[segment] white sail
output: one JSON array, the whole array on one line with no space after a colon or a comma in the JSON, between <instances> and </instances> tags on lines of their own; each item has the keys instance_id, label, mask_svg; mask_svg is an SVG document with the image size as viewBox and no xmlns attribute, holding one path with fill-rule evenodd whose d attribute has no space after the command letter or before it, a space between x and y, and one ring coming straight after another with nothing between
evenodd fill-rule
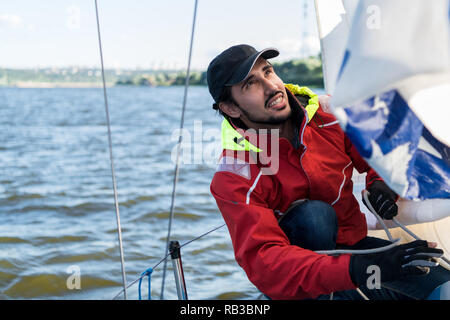
<instances>
[{"instance_id":1,"label":"white sail","mask_svg":"<svg viewBox=\"0 0 450 320\"><path fill-rule=\"evenodd\" d=\"M378 0L347 1L317 0L316 6L321 42L326 90L332 95L331 106L341 125L361 154L395 191L404 198L411 199L450 198L450 127L447 123L450 113L446 104L450 99L450 45L449 0L440 0L429 2L400 0L396 1Z\"/></svg>"},{"instance_id":2,"label":"white sail","mask_svg":"<svg viewBox=\"0 0 450 320\"><path fill-rule=\"evenodd\" d=\"M398 220L409 227L421 238L438 243L448 256L450 252L450 188L449 165L450 126L446 123L450 117L450 90L449 85L450 47L449 0L428 1L412 0L380 1L336 0L315 0L315 6L321 46L325 88L333 97L331 101L333 110L345 131L351 120L347 106L366 108L370 111L377 110L378 120L387 121L384 115L391 110L386 106L394 99L403 98L403 110L411 111L416 118L419 129L427 133L426 137L417 137L414 150L443 164L442 176L435 179L437 183L433 185L434 176L429 175L430 188L414 190L415 197L423 201L400 199ZM411 159L417 154L409 154L412 148L405 144L389 153L377 144L369 144L370 156L362 154L368 162L396 192L402 195L412 195L407 175L411 172ZM368 226L372 230L381 228L367 210L362 210L367 214ZM357 128L363 135L370 130L374 120L370 120ZM396 227L394 234L410 241L410 236ZM370 231L374 235L383 236L383 231ZM431 199L433 195L440 192L439 199ZM395 94L385 94L395 88ZM361 103L370 98L370 103Z\"/></svg>"},{"instance_id":3,"label":"white sail","mask_svg":"<svg viewBox=\"0 0 450 320\"><path fill-rule=\"evenodd\" d=\"M321 47L321 53L323 65L324 83L326 92L330 94L334 92L340 66L343 59L349 33L354 13L358 4L358 0L321 0L315 1L316 17L319 32Z\"/></svg>"}]
</instances>

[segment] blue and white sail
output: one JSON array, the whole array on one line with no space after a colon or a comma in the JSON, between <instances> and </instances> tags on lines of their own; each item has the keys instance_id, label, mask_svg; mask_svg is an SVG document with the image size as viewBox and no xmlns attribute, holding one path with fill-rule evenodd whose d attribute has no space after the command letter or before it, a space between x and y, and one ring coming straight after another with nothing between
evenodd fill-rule
<instances>
[{"instance_id":1,"label":"blue and white sail","mask_svg":"<svg viewBox=\"0 0 450 320\"><path fill-rule=\"evenodd\" d=\"M327 91L332 95L331 104L341 125L360 153L394 191L406 199L450 199L450 5L450 0L423 1L419 0L345 0L341 1L325 0L316 0L316 10L318 18Z\"/></svg>"}]
</instances>

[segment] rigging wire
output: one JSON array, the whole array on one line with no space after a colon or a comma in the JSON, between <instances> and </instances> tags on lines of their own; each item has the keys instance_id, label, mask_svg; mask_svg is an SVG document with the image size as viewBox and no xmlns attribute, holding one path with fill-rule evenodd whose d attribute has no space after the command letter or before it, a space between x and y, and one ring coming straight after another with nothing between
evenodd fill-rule
<instances>
[{"instance_id":1,"label":"rigging wire","mask_svg":"<svg viewBox=\"0 0 450 320\"><path fill-rule=\"evenodd\" d=\"M117 227L118 233L118 239L120 251L121 267L122 271L122 275L124 299L127 300L126 283L125 264L124 259L122 238L121 229L120 217L117 192L116 179L115 175L113 155L112 148L112 143L110 123L109 110L106 88L105 76L102 45L101 38L99 18L97 0L95 0L95 6L98 38L100 55L104 99L106 116L108 133L109 155L110 159L112 179L114 195L114 199L116 216Z\"/></svg>"},{"instance_id":2,"label":"rigging wire","mask_svg":"<svg viewBox=\"0 0 450 320\"><path fill-rule=\"evenodd\" d=\"M174 206L176 194L176 187L178 182L179 172L180 153L182 138L182 130L184 126L184 120L189 84L191 62L196 20L198 3L198 0L195 0L194 11L192 26L188 61L185 84L180 125L180 132L177 149L177 153L172 193L167 237L166 242L165 256L151 269L153 270L163 262L164 264L161 288L160 299L164 298L164 288L167 266L167 259L170 255L169 248L172 224L174 216ZM98 38L101 64L102 78L105 107L107 121L109 152L114 194L114 198L118 233L118 237L122 272L123 288L113 299L117 298L120 294L124 293L124 298L127 299L127 289L142 279L147 273L142 273L141 276L133 281L127 287L126 278L121 228L116 181L112 148L112 143L108 102L107 97L105 76L101 38L97 0L94 0L95 4ZM385 251L398 244L401 239L393 239L385 224L379 218L377 214L375 215L385 230L388 237L392 244L384 247L370 250L343 250L321 251L316 251L317 253L326 254L340 254L345 253L362 254ZM187 242L180 246L181 248L202 237L226 225L225 223ZM418 237L401 224L394 220L397 225L402 228L412 236L417 239ZM357 287L356 290L365 300L369 300Z\"/></svg>"},{"instance_id":3,"label":"rigging wire","mask_svg":"<svg viewBox=\"0 0 450 320\"><path fill-rule=\"evenodd\" d=\"M180 246L180 249L189 244L213 232L225 226L226 225L224 222L223 224L216 227L188 241ZM151 269L154 270L164 261L170 256L172 252L168 252L165 256L154 265ZM138 278L128 284L127 289L136 283L140 280L146 275L144 271ZM112 299L116 299L118 296L124 292L124 289L123 289L115 295Z\"/></svg>"},{"instance_id":4,"label":"rigging wire","mask_svg":"<svg viewBox=\"0 0 450 320\"><path fill-rule=\"evenodd\" d=\"M168 226L168 231L166 240L166 244L165 253L167 253L169 249L170 238L171 234L172 223L174 215L174 207L176 191L177 182L178 182L179 171L180 153L182 138L182 130L184 126L184 118L186 106L187 96L189 84L191 61L193 44L194 38L196 18L197 14L197 10L198 0L195 0L192 28L191 33L189 53L185 84L180 124L179 139L177 148L177 152L176 161L171 200L170 212ZM165 259L164 264L160 296L160 300L162 300L164 296L164 289L166 273L167 265L167 259Z\"/></svg>"}]
</instances>

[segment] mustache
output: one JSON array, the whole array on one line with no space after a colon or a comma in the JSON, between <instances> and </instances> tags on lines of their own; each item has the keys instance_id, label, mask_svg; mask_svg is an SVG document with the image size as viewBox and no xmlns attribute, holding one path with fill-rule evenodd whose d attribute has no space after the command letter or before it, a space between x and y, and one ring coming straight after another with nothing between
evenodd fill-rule
<instances>
[{"instance_id":1,"label":"mustache","mask_svg":"<svg viewBox=\"0 0 450 320\"><path fill-rule=\"evenodd\" d=\"M281 94L282 98L284 95L282 91L277 91L275 92L269 96L269 97L265 102L265 107L267 107L269 102L272 98L278 94Z\"/></svg>"}]
</instances>

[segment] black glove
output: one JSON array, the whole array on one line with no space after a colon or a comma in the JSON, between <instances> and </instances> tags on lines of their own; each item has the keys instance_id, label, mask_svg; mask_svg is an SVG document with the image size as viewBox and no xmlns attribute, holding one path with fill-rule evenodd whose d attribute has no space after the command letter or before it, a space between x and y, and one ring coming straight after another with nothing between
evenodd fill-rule
<instances>
[{"instance_id":1,"label":"black glove","mask_svg":"<svg viewBox=\"0 0 450 320\"><path fill-rule=\"evenodd\" d=\"M397 246L386 251L372 254L366 254L352 255L350 259L349 271L352 280L356 286L365 285L369 276L372 274L368 273L368 267L372 265L378 266L380 270L380 282L386 282L400 279L403 277L411 275L422 275L429 272L429 267L434 267L439 264L433 258L441 257L443 253L442 249L428 248L427 241L421 240L417 240L413 242Z\"/></svg>"},{"instance_id":2,"label":"black glove","mask_svg":"<svg viewBox=\"0 0 450 320\"><path fill-rule=\"evenodd\" d=\"M395 192L390 189L384 182L378 180L372 183L372 185L368 189L369 194L368 198L372 206L375 210L377 214L381 216L382 219L389 220L396 216L398 212L398 208L395 201L397 196ZM368 207L369 207L363 196L363 203Z\"/></svg>"}]
</instances>

